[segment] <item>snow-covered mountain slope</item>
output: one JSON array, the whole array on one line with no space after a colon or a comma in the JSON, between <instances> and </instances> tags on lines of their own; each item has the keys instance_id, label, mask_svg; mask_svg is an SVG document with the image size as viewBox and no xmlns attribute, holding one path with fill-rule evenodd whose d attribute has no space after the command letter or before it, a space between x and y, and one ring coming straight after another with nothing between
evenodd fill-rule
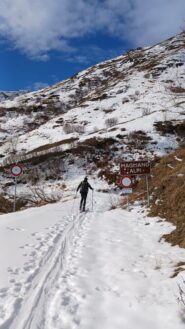
<instances>
[{"instance_id":1,"label":"snow-covered mountain slope","mask_svg":"<svg viewBox=\"0 0 185 329\"><path fill-rule=\"evenodd\" d=\"M0 102L2 102L8 100L13 100L14 98L26 93L26 91L0 91Z\"/></svg>"},{"instance_id":2,"label":"snow-covered mountain slope","mask_svg":"<svg viewBox=\"0 0 185 329\"><path fill-rule=\"evenodd\" d=\"M18 160L26 167L26 174L18 181L19 185L18 192L23 196L28 186L38 183L47 187L60 180L67 182L72 177L74 172L78 175L95 174L102 178L106 178L109 183L115 182L115 175L119 172L119 160L145 158L154 159L176 148L184 139L185 91L185 32L176 36L153 47L133 50L114 59L96 65L75 75L69 79L42 90L21 95L12 100L7 100L0 103L0 158L1 170ZM12 194L12 177L5 172L0 176L1 190L7 195Z\"/></svg>"},{"instance_id":3,"label":"snow-covered mountain slope","mask_svg":"<svg viewBox=\"0 0 185 329\"><path fill-rule=\"evenodd\" d=\"M22 95L11 101L5 101L0 104L1 122L1 131L0 135L1 143L0 151L6 157L10 150L10 134L16 135L17 141L16 150L21 153L34 150L44 145L62 141L70 138L78 138L78 142L91 137L115 137L121 134L125 145L129 144L127 138L130 132L142 130L152 139L148 146L148 150L163 151L167 148L175 148L177 144L175 136L168 138L159 136L153 123L172 120L176 122L184 119L185 109L185 33L181 34L153 47L133 50L119 57L97 65L79 73L67 80L39 91ZM69 143L65 146L69 148Z\"/></svg>"}]
</instances>

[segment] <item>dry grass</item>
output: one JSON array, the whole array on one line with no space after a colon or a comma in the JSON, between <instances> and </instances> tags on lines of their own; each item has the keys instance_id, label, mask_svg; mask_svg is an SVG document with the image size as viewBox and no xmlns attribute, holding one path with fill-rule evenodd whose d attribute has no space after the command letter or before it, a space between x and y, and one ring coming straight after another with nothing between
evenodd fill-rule
<instances>
[{"instance_id":1,"label":"dry grass","mask_svg":"<svg viewBox=\"0 0 185 329\"><path fill-rule=\"evenodd\" d=\"M151 176L149 181L150 193L152 196L150 212L150 216L159 216L166 219L174 224L176 228L172 233L164 235L164 239L173 245L177 244L181 247L185 248L185 147L182 147L175 152L165 157L152 169ZM145 184L144 180L141 180L136 188L135 196L134 199L141 199L142 193L145 195Z\"/></svg>"},{"instance_id":2,"label":"dry grass","mask_svg":"<svg viewBox=\"0 0 185 329\"><path fill-rule=\"evenodd\" d=\"M151 137L147 135L144 131L138 130L140 131L134 131L129 133L127 138L128 140L127 145L133 148L142 149L144 149L147 143L151 141Z\"/></svg>"},{"instance_id":3,"label":"dry grass","mask_svg":"<svg viewBox=\"0 0 185 329\"><path fill-rule=\"evenodd\" d=\"M154 124L155 127L158 132L162 135L171 134L175 134L180 137L185 137L185 120L184 120L180 122L164 121L159 121Z\"/></svg>"},{"instance_id":4,"label":"dry grass","mask_svg":"<svg viewBox=\"0 0 185 329\"><path fill-rule=\"evenodd\" d=\"M117 142L116 141L115 139L110 137L111 138L103 138L105 139L99 138L94 137L89 139L88 139L81 143L80 144L80 145L84 145L88 146L93 147L99 150L101 149L106 150L104 149L109 149L111 145L112 145Z\"/></svg>"},{"instance_id":5,"label":"dry grass","mask_svg":"<svg viewBox=\"0 0 185 329\"><path fill-rule=\"evenodd\" d=\"M170 91L176 94L178 94L185 93L185 88L184 88L180 86L170 86L169 89Z\"/></svg>"},{"instance_id":6,"label":"dry grass","mask_svg":"<svg viewBox=\"0 0 185 329\"><path fill-rule=\"evenodd\" d=\"M185 262L179 262L175 265L175 269L174 272L171 276L171 278L172 278L176 277L179 273L185 270L185 266L184 268L185 264Z\"/></svg>"},{"instance_id":7,"label":"dry grass","mask_svg":"<svg viewBox=\"0 0 185 329\"><path fill-rule=\"evenodd\" d=\"M116 179L117 173L114 172L110 169L112 168L106 167L105 169L101 169L98 174L97 176L102 179L105 179L106 180L108 184L112 184L115 183Z\"/></svg>"},{"instance_id":8,"label":"dry grass","mask_svg":"<svg viewBox=\"0 0 185 329\"><path fill-rule=\"evenodd\" d=\"M0 213L8 213L13 211L13 202L12 202L6 198L1 194L0 195Z\"/></svg>"}]
</instances>

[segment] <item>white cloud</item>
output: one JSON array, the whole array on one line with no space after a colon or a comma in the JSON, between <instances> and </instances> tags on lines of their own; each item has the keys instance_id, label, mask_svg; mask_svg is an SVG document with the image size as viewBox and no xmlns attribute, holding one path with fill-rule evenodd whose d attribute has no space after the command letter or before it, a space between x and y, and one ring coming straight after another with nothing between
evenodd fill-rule
<instances>
[{"instance_id":1,"label":"white cloud","mask_svg":"<svg viewBox=\"0 0 185 329\"><path fill-rule=\"evenodd\" d=\"M128 16L130 21L129 26L130 26L129 33L129 37L135 45L144 45L153 44L165 39L181 31L185 18L185 0L149 0L134 0L134 7L130 11Z\"/></svg>"},{"instance_id":2,"label":"white cloud","mask_svg":"<svg viewBox=\"0 0 185 329\"><path fill-rule=\"evenodd\" d=\"M0 35L8 40L17 48L31 56L43 60L47 60L46 54L51 50L57 50L65 52L74 52L74 49L70 47L70 42L71 38L81 37L102 30L121 39L128 39L134 46L152 44L168 37L180 31L185 18L185 0L179 0L93 0L52 0L0 0Z\"/></svg>"}]
</instances>

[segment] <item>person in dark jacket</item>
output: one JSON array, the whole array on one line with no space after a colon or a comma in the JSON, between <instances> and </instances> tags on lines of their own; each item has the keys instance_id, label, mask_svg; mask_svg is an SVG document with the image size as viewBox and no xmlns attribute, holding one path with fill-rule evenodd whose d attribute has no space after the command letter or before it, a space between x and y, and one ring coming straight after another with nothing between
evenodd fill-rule
<instances>
[{"instance_id":1,"label":"person in dark jacket","mask_svg":"<svg viewBox=\"0 0 185 329\"><path fill-rule=\"evenodd\" d=\"M93 189L89 183L88 184L88 180L86 176L84 179L79 185L77 189L77 193L79 189L80 190L81 198L80 205L80 209L81 211L85 211L86 201L89 188L92 190L93 190Z\"/></svg>"}]
</instances>

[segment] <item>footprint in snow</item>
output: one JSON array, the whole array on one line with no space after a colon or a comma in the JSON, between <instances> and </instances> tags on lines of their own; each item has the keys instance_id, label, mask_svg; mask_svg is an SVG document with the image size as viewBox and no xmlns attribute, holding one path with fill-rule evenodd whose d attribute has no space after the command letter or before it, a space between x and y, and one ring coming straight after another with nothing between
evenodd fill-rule
<instances>
[{"instance_id":1,"label":"footprint in snow","mask_svg":"<svg viewBox=\"0 0 185 329\"><path fill-rule=\"evenodd\" d=\"M22 232L26 230L22 228L20 228L6 227L8 230L15 231L22 231Z\"/></svg>"},{"instance_id":2,"label":"footprint in snow","mask_svg":"<svg viewBox=\"0 0 185 329\"><path fill-rule=\"evenodd\" d=\"M8 294L8 288L4 287L6 288L1 288L0 291L0 298L3 298L7 296Z\"/></svg>"},{"instance_id":3,"label":"footprint in snow","mask_svg":"<svg viewBox=\"0 0 185 329\"><path fill-rule=\"evenodd\" d=\"M14 268L8 267L7 269L7 273L8 272L12 275L16 275L20 274L21 269L19 268Z\"/></svg>"},{"instance_id":4,"label":"footprint in snow","mask_svg":"<svg viewBox=\"0 0 185 329\"><path fill-rule=\"evenodd\" d=\"M15 283L16 282L15 279L12 279L8 281L11 283Z\"/></svg>"}]
</instances>

